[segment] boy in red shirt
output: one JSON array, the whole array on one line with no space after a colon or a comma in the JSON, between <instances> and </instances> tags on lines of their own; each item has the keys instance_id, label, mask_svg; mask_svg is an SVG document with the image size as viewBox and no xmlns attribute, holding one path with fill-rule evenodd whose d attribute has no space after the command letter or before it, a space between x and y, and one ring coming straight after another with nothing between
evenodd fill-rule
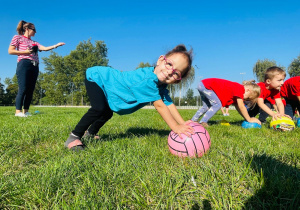
<instances>
[{"instance_id":1,"label":"boy in red shirt","mask_svg":"<svg viewBox=\"0 0 300 210\"><path fill-rule=\"evenodd\" d=\"M286 116L284 113L284 107L280 94L280 87L283 85L286 75L285 71L280 68L276 66L275 66L268 68L265 73L265 82L261 82L257 84L261 87L261 93L257 100L257 103L253 109L249 109L248 112L250 117L255 117L259 112L263 117L265 111L268 115L270 115L274 119L280 118L282 116ZM269 97L270 97L274 99L278 109L278 113L273 112L265 103L265 100ZM263 121L262 117L261 118Z\"/></svg>"},{"instance_id":2,"label":"boy in red shirt","mask_svg":"<svg viewBox=\"0 0 300 210\"><path fill-rule=\"evenodd\" d=\"M294 115L297 107L297 110L300 110L300 76L295 76L285 81L280 91L281 96L286 100L285 114L289 115L292 119Z\"/></svg>"}]
</instances>

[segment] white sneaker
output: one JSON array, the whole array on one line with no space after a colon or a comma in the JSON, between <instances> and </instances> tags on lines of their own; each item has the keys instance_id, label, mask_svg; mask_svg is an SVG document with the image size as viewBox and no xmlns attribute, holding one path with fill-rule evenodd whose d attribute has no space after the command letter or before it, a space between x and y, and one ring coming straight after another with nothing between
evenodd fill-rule
<instances>
[{"instance_id":1,"label":"white sneaker","mask_svg":"<svg viewBox=\"0 0 300 210\"><path fill-rule=\"evenodd\" d=\"M20 112L16 114L15 115L15 116L20 117L27 117L27 115L26 115L21 112Z\"/></svg>"},{"instance_id":2,"label":"white sneaker","mask_svg":"<svg viewBox=\"0 0 300 210\"><path fill-rule=\"evenodd\" d=\"M28 116L32 116L32 114L28 112L26 112L25 115Z\"/></svg>"}]
</instances>

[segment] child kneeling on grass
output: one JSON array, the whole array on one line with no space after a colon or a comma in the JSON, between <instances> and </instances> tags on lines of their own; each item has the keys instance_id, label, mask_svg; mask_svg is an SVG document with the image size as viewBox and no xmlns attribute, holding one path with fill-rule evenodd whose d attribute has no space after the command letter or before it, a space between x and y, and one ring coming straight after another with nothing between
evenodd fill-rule
<instances>
[{"instance_id":1,"label":"child kneeling on grass","mask_svg":"<svg viewBox=\"0 0 300 210\"><path fill-rule=\"evenodd\" d=\"M300 110L300 76L295 76L285 81L283 85L280 90L280 92L281 96L285 99L286 103L285 110L285 114L286 114L292 118L293 118L296 112L296 110Z\"/></svg>"},{"instance_id":2,"label":"child kneeling on grass","mask_svg":"<svg viewBox=\"0 0 300 210\"><path fill-rule=\"evenodd\" d=\"M249 122L255 122L261 125L261 122L256 118L250 118L246 108L243 100L248 101L252 104L255 104L257 99L260 94L260 89L253 79L253 81L244 81L242 85L238 83L222 79L214 78L208 78L210 79L205 79L199 82L198 86L198 90L202 99L203 105L196 113L193 117L191 121L198 121L200 117L204 114L200 122L204 127L208 127L207 123L219 109L233 104L241 115Z\"/></svg>"},{"instance_id":3,"label":"child kneeling on grass","mask_svg":"<svg viewBox=\"0 0 300 210\"><path fill-rule=\"evenodd\" d=\"M81 141L82 136L89 136L99 138L97 134L100 128L113 116L113 112L123 115L132 113L146 105L151 101L156 109L171 129L180 136L183 134L189 136L194 133L193 128L188 125L189 121L185 122L179 113L168 94L167 85L181 82L182 78L186 77L191 68L192 58L192 50L188 51L184 45L179 45L165 55L161 55L158 59L155 67L150 67L140 68L134 71L128 71L122 72L109 67L96 66L87 69L85 82L87 93L90 99L91 107L81 119L69 136L65 144L66 147L73 150L80 150L84 149L84 145Z\"/></svg>"},{"instance_id":4,"label":"child kneeling on grass","mask_svg":"<svg viewBox=\"0 0 300 210\"><path fill-rule=\"evenodd\" d=\"M258 118L264 121L261 121L264 123L266 119L265 115L266 116L270 115L273 119L281 118L283 116L290 117L287 115L285 115L284 110L284 105L280 95L280 89L284 82L286 75L285 71L280 68L276 66L275 66L268 68L265 73L265 77L264 82L256 83L260 86L261 91L260 95L257 100L257 104L251 109L248 112L250 117L255 117L259 112L262 117ZM265 104L265 100L270 97L273 98L275 101L278 111L279 112L274 112Z\"/></svg>"}]
</instances>

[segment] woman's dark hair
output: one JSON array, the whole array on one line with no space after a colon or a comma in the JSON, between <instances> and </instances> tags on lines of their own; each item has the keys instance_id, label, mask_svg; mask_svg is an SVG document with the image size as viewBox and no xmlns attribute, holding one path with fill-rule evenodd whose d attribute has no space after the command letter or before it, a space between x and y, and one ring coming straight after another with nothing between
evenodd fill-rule
<instances>
[{"instance_id":1,"label":"woman's dark hair","mask_svg":"<svg viewBox=\"0 0 300 210\"><path fill-rule=\"evenodd\" d=\"M191 48L188 52L187 50L185 46L186 45L180 44L175 47L164 56L168 57L171 56L173 54L179 53L184 55L187 59L188 63L187 69L186 67L184 75L182 75L182 79L183 78L187 76L189 71L190 71L192 64L193 55L192 55L193 53L193 49Z\"/></svg>"},{"instance_id":2,"label":"woman's dark hair","mask_svg":"<svg viewBox=\"0 0 300 210\"><path fill-rule=\"evenodd\" d=\"M18 23L17 30L17 31L19 35L23 35L25 32L26 28L33 28L34 26L34 24L27 22L23 20L22 20Z\"/></svg>"}]
</instances>

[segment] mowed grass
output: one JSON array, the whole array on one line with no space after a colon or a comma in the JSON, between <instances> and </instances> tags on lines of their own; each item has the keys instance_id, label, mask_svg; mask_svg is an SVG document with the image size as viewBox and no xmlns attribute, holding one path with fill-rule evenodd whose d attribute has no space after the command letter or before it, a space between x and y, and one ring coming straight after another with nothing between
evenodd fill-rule
<instances>
[{"instance_id":1,"label":"mowed grass","mask_svg":"<svg viewBox=\"0 0 300 210\"><path fill-rule=\"evenodd\" d=\"M211 126L207 129L211 137L211 147L208 153L201 158L179 158L171 154L168 149L167 140L170 129L155 110L140 110L133 114L124 116L115 115L100 131L101 140L86 140L87 150L78 153L72 152L64 148L64 143L71 131L88 108L53 108L31 107L32 114L37 109L40 113L27 118L20 118L14 117L14 107L0 107L0 209L138 209L299 209L300 203L300 127L291 132L277 132L264 125L262 129L245 129L241 128L242 117L235 111L230 111L230 117L223 117L220 112L211 119ZM179 110L185 120L189 120L193 116L196 110ZM223 119L229 120L231 126L222 126L217 122Z\"/></svg>"}]
</instances>

